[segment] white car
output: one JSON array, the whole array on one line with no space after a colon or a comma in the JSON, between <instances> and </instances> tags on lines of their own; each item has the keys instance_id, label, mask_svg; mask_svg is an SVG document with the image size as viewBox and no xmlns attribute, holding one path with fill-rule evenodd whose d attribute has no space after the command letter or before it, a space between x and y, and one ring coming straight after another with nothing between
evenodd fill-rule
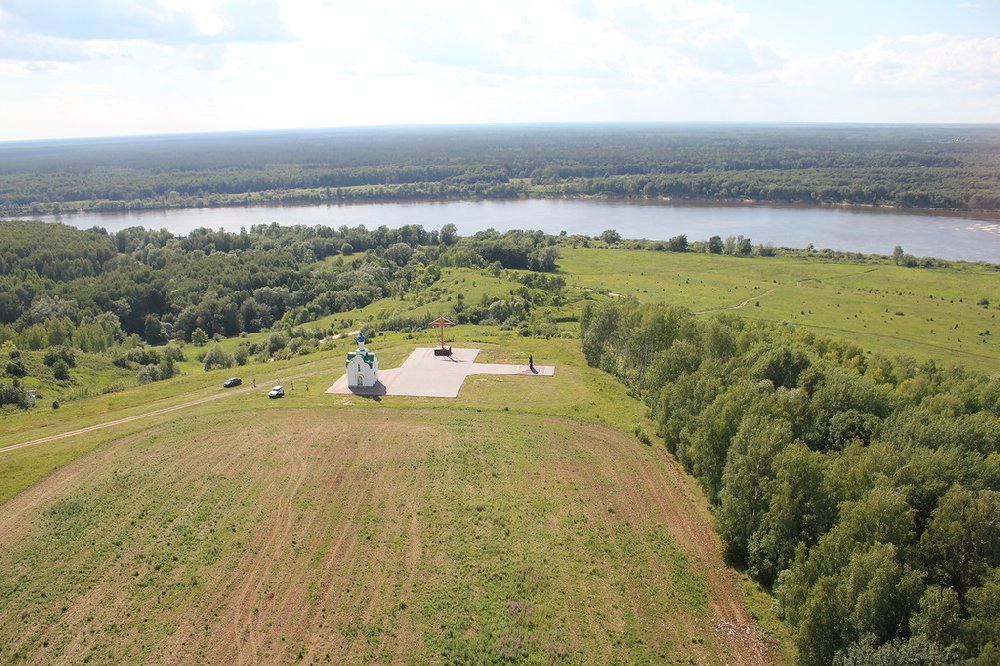
<instances>
[{"instance_id":1,"label":"white car","mask_svg":"<svg viewBox=\"0 0 1000 666\"><path fill-rule=\"evenodd\" d=\"M285 394L284 387L280 385L276 385L268 392L268 397L272 399L279 398L283 397Z\"/></svg>"}]
</instances>

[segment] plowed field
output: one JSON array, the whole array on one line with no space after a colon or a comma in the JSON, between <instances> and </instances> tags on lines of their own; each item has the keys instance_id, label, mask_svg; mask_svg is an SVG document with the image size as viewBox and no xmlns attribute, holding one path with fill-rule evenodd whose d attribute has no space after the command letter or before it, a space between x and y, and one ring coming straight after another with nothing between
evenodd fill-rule
<instances>
[{"instance_id":1,"label":"plowed field","mask_svg":"<svg viewBox=\"0 0 1000 666\"><path fill-rule=\"evenodd\" d=\"M611 428L554 417L348 408L207 414L154 426L139 435L122 437L54 472L0 508L0 660L33 663L483 663L769 663L773 659L739 598L735 576L724 567L703 504L661 451Z\"/></svg>"}]
</instances>

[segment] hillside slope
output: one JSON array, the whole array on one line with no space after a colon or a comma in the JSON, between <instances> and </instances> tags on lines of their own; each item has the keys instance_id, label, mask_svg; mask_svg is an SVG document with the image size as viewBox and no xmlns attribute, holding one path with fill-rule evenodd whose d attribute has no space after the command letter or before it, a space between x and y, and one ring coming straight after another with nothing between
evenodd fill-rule
<instances>
[{"instance_id":1,"label":"hillside slope","mask_svg":"<svg viewBox=\"0 0 1000 666\"><path fill-rule=\"evenodd\" d=\"M7 563L0 577L0 660L51 663L154 661L159 663L368 662L462 663L476 655L487 662L662 663L694 658L699 663L768 663L774 660L738 595L736 575L725 568L701 498L661 453L612 428L553 417L459 410L395 410L349 408L211 412L159 424L142 433L120 437L57 471L0 507L0 559Z\"/></svg>"}]
</instances>

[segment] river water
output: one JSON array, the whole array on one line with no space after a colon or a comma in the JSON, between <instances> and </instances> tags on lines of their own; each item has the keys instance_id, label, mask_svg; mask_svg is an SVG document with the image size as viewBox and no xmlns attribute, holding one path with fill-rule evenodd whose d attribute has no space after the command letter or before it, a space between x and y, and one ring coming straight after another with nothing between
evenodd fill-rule
<instances>
[{"instance_id":1,"label":"river water","mask_svg":"<svg viewBox=\"0 0 1000 666\"><path fill-rule=\"evenodd\" d=\"M1000 218L974 215L952 216L865 208L657 203L627 201L532 199L510 200L362 203L275 207L242 207L72 214L42 217L81 228L102 227L112 232L132 226L166 229L180 236L200 227L233 231L256 224L354 226L363 225L370 229L385 225L391 228L413 223L434 231L451 222L463 236L483 230L538 229L551 233L598 235L606 229L616 229L622 237L662 240L684 233L690 241L706 240L711 236L748 236L752 242L802 248L812 243L814 247L867 253L890 254L896 244L912 255L957 260L1000 262Z\"/></svg>"}]
</instances>

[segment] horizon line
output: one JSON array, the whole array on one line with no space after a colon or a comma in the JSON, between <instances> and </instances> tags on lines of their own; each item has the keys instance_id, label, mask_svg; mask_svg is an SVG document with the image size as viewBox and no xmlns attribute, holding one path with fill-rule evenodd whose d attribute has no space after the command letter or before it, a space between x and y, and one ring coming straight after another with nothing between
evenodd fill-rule
<instances>
[{"instance_id":1,"label":"horizon line","mask_svg":"<svg viewBox=\"0 0 1000 666\"><path fill-rule=\"evenodd\" d=\"M537 121L458 123L398 123L392 124L267 128L257 129L169 131L114 135L73 135L18 139L0 139L0 146L43 143L200 138L253 135L282 134L330 133L357 131L428 130L459 129L593 127L598 126L615 127L686 126L827 127L874 128L923 128L1000 129L1000 122L914 122L840 121L739 121L697 120L606 121L596 120L592 121Z\"/></svg>"}]
</instances>

